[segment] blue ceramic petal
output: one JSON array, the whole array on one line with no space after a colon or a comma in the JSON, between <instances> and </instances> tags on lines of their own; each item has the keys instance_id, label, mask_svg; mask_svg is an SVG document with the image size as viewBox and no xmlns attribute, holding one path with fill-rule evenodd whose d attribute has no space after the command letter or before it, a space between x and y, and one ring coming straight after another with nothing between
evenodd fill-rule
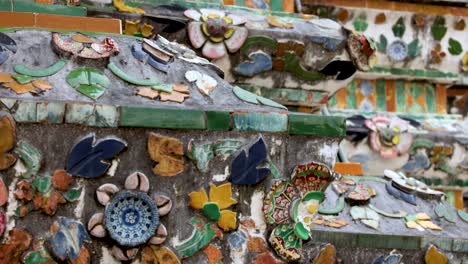
<instances>
[{"instance_id":1,"label":"blue ceramic petal","mask_svg":"<svg viewBox=\"0 0 468 264\"><path fill-rule=\"evenodd\" d=\"M403 200L408 203L415 205L417 205L415 195L407 193L404 192L394 187L393 187L391 183L387 183L386 185L386 189L389 194L399 199Z\"/></svg>"},{"instance_id":2,"label":"blue ceramic petal","mask_svg":"<svg viewBox=\"0 0 468 264\"><path fill-rule=\"evenodd\" d=\"M95 178L101 176L106 172L110 165L111 164L105 161L112 159L124 149L128 144L120 139L111 137L102 139L96 142L95 141L95 134L92 133L81 140L74 146L69 155L66 166L66 171L75 176L89 178Z\"/></svg>"},{"instance_id":3,"label":"blue ceramic petal","mask_svg":"<svg viewBox=\"0 0 468 264\"><path fill-rule=\"evenodd\" d=\"M9 56L7 51L1 46L0 47L0 65L4 63L7 60Z\"/></svg>"},{"instance_id":4,"label":"blue ceramic petal","mask_svg":"<svg viewBox=\"0 0 468 264\"><path fill-rule=\"evenodd\" d=\"M0 46L2 46L14 53L16 53L17 49L17 46L15 41L10 37L4 33L1 33L0 31Z\"/></svg>"},{"instance_id":5,"label":"blue ceramic petal","mask_svg":"<svg viewBox=\"0 0 468 264\"><path fill-rule=\"evenodd\" d=\"M266 145L262 137L259 137L249 148L247 157L245 150L241 150L239 154L235 157L231 165L231 176L229 180L231 183L239 185L251 185L256 184L263 180L270 171L270 169L266 168L256 168L267 159L267 152Z\"/></svg>"},{"instance_id":6,"label":"blue ceramic petal","mask_svg":"<svg viewBox=\"0 0 468 264\"><path fill-rule=\"evenodd\" d=\"M54 228L52 228L52 235L50 239L51 248L54 255L58 258L63 261L68 260L75 260L79 256L84 242L91 242L90 238L85 228L82 223L73 219L68 218L64 217L60 217L54 224Z\"/></svg>"},{"instance_id":7,"label":"blue ceramic petal","mask_svg":"<svg viewBox=\"0 0 468 264\"><path fill-rule=\"evenodd\" d=\"M234 70L239 75L251 77L263 72L271 70L273 66L272 60L270 56L271 55L269 55L262 51L258 51L251 53L249 56L250 61L247 61L243 62L237 66Z\"/></svg>"}]
</instances>

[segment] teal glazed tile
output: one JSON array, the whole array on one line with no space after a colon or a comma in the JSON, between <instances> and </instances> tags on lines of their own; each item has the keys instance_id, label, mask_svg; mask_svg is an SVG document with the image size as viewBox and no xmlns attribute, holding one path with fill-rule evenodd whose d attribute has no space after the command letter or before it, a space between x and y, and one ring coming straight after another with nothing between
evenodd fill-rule
<instances>
[{"instance_id":1,"label":"teal glazed tile","mask_svg":"<svg viewBox=\"0 0 468 264\"><path fill-rule=\"evenodd\" d=\"M64 118L65 114L65 103L55 102L42 102L37 104L37 122L47 122L55 124L58 124L63 123Z\"/></svg>"},{"instance_id":2,"label":"teal glazed tile","mask_svg":"<svg viewBox=\"0 0 468 264\"><path fill-rule=\"evenodd\" d=\"M421 239L420 249L426 249L429 244L433 244L437 246L440 250L444 250L451 251L454 240L455 239L449 238L440 237L430 236L423 236Z\"/></svg>"},{"instance_id":3,"label":"teal glazed tile","mask_svg":"<svg viewBox=\"0 0 468 264\"><path fill-rule=\"evenodd\" d=\"M0 100L6 108L11 109L16 103L16 99L4 98L0 99Z\"/></svg>"},{"instance_id":4,"label":"teal glazed tile","mask_svg":"<svg viewBox=\"0 0 468 264\"><path fill-rule=\"evenodd\" d=\"M416 236L389 235L373 234L358 234L358 246L366 248L380 248L393 249L395 248L412 250L415 249L419 249L420 241L420 237Z\"/></svg>"},{"instance_id":5,"label":"teal glazed tile","mask_svg":"<svg viewBox=\"0 0 468 264\"><path fill-rule=\"evenodd\" d=\"M206 129L205 114L202 110L175 109L168 109L131 106L122 106L120 111L121 113L120 126L131 127L169 128L176 129Z\"/></svg>"},{"instance_id":6,"label":"teal glazed tile","mask_svg":"<svg viewBox=\"0 0 468 264\"><path fill-rule=\"evenodd\" d=\"M92 126L105 127L117 127L118 125L118 111L116 107L115 106L107 105L97 105L95 106L94 117L94 124L88 124Z\"/></svg>"},{"instance_id":7,"label":"teal glazed tile","mask_svg":"<svg viewBox=\"0 0 468 264\"><path fill-rule=\"evenodd\" d=\"M234 122L234 129L238 131L252 131L275 132L283 132L287 130L287 122L288 118L287 114L273 113L254 113L256 112L249 113L237 112L232 114Z\"/></svg>"},{"instance_id":8,"label":"teal glazed tile","mask_svg":"<svg viewBox=\"0 0 468 264\"><path fill-rule=\"evenodd\" d=\"M311 239L313 242L324 243L332 243L334 246L339 247L357 247L357 234L351 233L338 232L318 230L313 230L312 233Z\"/></svg>"},{"instance_id":9,"label":"teal glazed tile","mask_svg":"<svg viewBox=\"0 0 468 264\"><path fill-rule=\"evenodd\" d=\"M221 111L206 111L207 127L208 130L215 131L227 131L229 130L231 125L230 114L229 112Z\"/></svg>"},{"instance_id":10,"label":"teal glazed tile","mask_svg":"<svg viewBox=\"0 0 468 264\"><path fill-rule=\"evenodd\" d=\"M86 124L94 112L94 105L81 103L69 103L71 104L67 104L66 108L65 121L67 123Z\"/></svg>"},{"instance_id":11,"label":"teal glazed tile","mask_svg":"<svg viewBox=\"0 0 468 264\"><path fill-rule=\"evenodd\" d=\"M15 121L20 122L36 122L36 102L26 102L22 101L24 102L18 102L18 106L16 110L13 114Z\"/></svg>"},{"instance_id":12,"label":"teal glazed tile","mask_svg":"<svg viewBox=\"0 0 468 264\"><path fill-rule=\"evenodd\" d=\"M302 135L332 136L344 137L346 134L345 118L336 116L322 116L306 114L296 113L289 113L289 134Z\"/></svg>"},{"instance_id":13,"label":"teal glazed tile","mask_svg":"<svg viewBox=\"0 0 468 264\"><path fill-rule=\"evenodd\" d=\"M457 252L468 253L468 240L464 239L453 239L452 250L453 251Z\"/></svg>"}]
</instances>

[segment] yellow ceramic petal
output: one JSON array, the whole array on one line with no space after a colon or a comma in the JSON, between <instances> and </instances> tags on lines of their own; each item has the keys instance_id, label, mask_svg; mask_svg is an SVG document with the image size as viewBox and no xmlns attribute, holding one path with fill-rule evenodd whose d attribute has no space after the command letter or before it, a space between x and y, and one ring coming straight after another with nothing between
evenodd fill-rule
<instances>
[{"instance_id":1,"label":"yellow ceramic petal","mask_svg":"<svg viewBox=\"0 0 468 264\"><path fill-rule=\"evenodd\" d=\"M129 35L134 35L139 32L139 25L140 21L139 20L135 21L125 20L124 33L124 34Z\"/></svg>"},{"instance_id":2,"label":"yellow ceramic petal","mask_svg":"<svg viewBox=\"0 0 468 264\"><path fill-rule=\"evenodd\" d=\"M317 208L317 205L313 204L310 204L308 207L308 212L312 214L316 212Z\"/></svg>"},{"instance_id":3,"label":"yellow ceramic petal","mask_svg":"<svg viewBox=\"0 0 468 264\"><path fill-rule=\"evenodd\" d=\"M369 63L369 67L372 68L376 65L377 61L377 57L376 55L372 55L369 59L368 61Z\"/></svg>"},{"instance_id":4,"label":"yellow ceramic petal","mask_svg":"<svg viewBox=\"0 0 468 264\"><path fill-rule=\"evenodd\" d=\"M218 226L225 231L233 230L235 229L237 225L237 221L236 217L237 215L236 213L229 210L224 210L222 211L221 212L221 216L217 223L218 223Z\"/></svg>"},{"instance_id":5,"label":"yellow ceramic petal","mask_svg":"<svg viewBox=\"0 0 468 264\"><path fill-rule=\"evenodd\" d=\"M220 18L220 16L216 14L210 14L209 13L208 18L216 18L214 19L219 18Z\"/></svg>"},{"instance_id":6,"label":"yellow ceramic petal","mask_svg":"<svg viewBox=\"0 0 468 264\"><path fill-rule=\"evenodd\" d=\"M465 52L462 62L463 64L463 69L464 71L468 71L468 52Z\"/></svg>"},{"instance_id":7,"label":"yellow ceramic petal","mask_svg":"<svg viewBox=\"0 0 468 264\"><path fill-rule=\"evenodd\" d=\"M190 206L195 209L202 209L204 204L208 202L208 197L205 190L203 188L199 190L201 191L195 192L191 192L189 195L189 196L191 200L189 204L189 206Z\"/></svg>"},{"instance_id":8,"label":"yellow ceramic petal","mask_svg":"<svg viewBox=\"0 0 468 264\"><path fill-rule=\"evenodd\" d=\"M396 135L392 138L392 142L394 145L398 144L398 143L400 140L400 135Z\"/></svg>"},{"instance_id":9,"label":"yellow ceramic petal","mask_svg":"<svg viewBox=\"0 0 468 264\"><path fill-rule=\"evenodd\" d=\"M209 194L211 203L212 202L217 202L221 210L227 208L232 205L237 203L237 201L236 200L232 198L231 183L227 183L217 186L213 185L215 184L210 183L210 192Z\"/></svg>"},{"instance_id":10,"label":"yellow ceramic petal","mask_svg":"<svg viewBox=\"0 0 468 264\"><path fill-rule=\"evenodd\" d=\"M416 216L417 219L420 220L429 220L431 219L430 216L429 216L425 213L417 213Z\"/></svg>"},{"instance_id":11,"label":"yellow ceramic petal","mask_svg":"<svg viewBox=\"0 0 468 264\"><path fill-rule=\"evenodd\" d=\"M209 38L212 42L217 43L221 42L225 39L223 37L211 37Z\"/></svg>"},{"instance_id":12,"label":"yellow ceramic petal","mask_svg":"<svg viewBox=\"0 0 468 264\"><path fill-rule=\"evenodd\" d=\"M141 28L141 34L145 37L151 37L149 36L153 35L153 31L154 27L150 24L146 23L145 22Z\"/></svg>"},{"instance_id":13,"label":"yellow ceramic petal","mask_svg":"<svg viewBox=\"0 0 468 264\"><path fill-rule=\"evenodd\" d=\"M114 0L113 3L114 7L116 7L119 11L123 12L136 13L141 14L145 14L145 12L144 10L140 8L136 8L128 6L124 3L124 0Z\"/></svg>"},{"instance_id":14,"label":"yellow ceramic petal","mask_svg":"<svg viewBox=\"0 0 468 264\"><path fill-rule=\"evenodd\" d=\"M207 25L206 23L203 23L201 27L202 31L206 36L210 37L210 34L208 30Z\"/></svg>"},{"instance_id":15,"label":"yellow ceramic petal","mask_svg":"<svg viewBox=\"0 0 468 264\"><path fill-rule=\"evenodd\" d=\"M231 37L234 33L234 31L235 31L233 27L229 27L224 34L224 38L227 39Z\"/></svg>"},{"instance_id":16,"label":"yellow ceramic petal","mask_svg":"<svg viewBox=\"0 0 468 264\"><path fill-rule=\"evenodd\" d=\"M225 16L227 17L223 17L223 20L227 23L232 24L233 22L232 18Z\"/></svg>"}]
</instances>

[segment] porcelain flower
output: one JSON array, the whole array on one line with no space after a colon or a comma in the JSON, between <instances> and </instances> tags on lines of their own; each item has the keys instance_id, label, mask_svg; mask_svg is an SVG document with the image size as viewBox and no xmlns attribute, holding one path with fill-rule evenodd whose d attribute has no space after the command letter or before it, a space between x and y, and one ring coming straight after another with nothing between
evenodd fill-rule
<instances>
[{"instance_id":1,"label":"porcelain flower","mask_svg":"<svg viewBox=\"0 0 468 264\"><path fill-rule=\"evenodd\" d=\"M409 122L397 117L391 117L381 114L377 114L365 121L365 124L371 131L369 136L370 144L373 150L379 152L382 157L387 158L393 158L399 155L407 153L412 143L412 135L407 132L409 126Z\"/></svg>"},{"instance_id":2,"label":"porcelain flower","mask_svg":"<svg viewBox=\"0 0 468 264\"><path fill-rule=\"evenodd\" d=\"M188 32L189 38L193 46L197 49L202 47L202 53L206 58L217 59L224 57L228 51L232 53L238 51L244 43L248 35L248 30L241 26L247 21L242 17L232 14L226 15L225 11L209 9L200 9L200 12L190 9L184 12L185 15L193 20L188 24Z\"/></svg>"}]
</instances>

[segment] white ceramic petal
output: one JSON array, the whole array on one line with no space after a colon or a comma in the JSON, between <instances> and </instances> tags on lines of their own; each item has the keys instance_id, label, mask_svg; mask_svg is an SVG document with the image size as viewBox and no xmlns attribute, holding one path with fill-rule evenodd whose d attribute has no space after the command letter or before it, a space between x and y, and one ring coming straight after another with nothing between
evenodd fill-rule
<instances>
[{"instance_id":1,"label":"white ceramic petal","mask_svg":"<svg viewBox=\"0 0 468 264\"><path fill-rule=\"evenodd\" d=\"M130 175L127 178L125 182L125 189L129 190L133 190L137 189L144 192L148 192L149 190L150 185L147 176L140 172L135 172Z\"/></svg>"},{"instance_id":2,"label":"white ceramic petal","mask_svg":"<svg viewBox=\"0 0 468 264\"><path fill-rule=\"evenodd\" d=\"M235 30L233 34L229 39L225 40L225 43L227 47L229 52L233 53L239 50L242 46L246 40L248 36L248 30L244 27L235 27Z\"/></svg>"},{"instance_id":3,"label":"white ceramic petal","mask_svg":"<svg viewBox=\"0 0 468 264\"><path fill-rule=\"evenodd\" d=\"M199 12L193 9L189 9L185 11L184 10L184 15L187 17L192 19L196 21L200 21L201 15Z\"/></svg>"},{"instance_id":4,"label":"white ceramic petal","mask_svg":"<svg viewBox=\"0 0 468 264\"><path fill-rule=\"evenodd\" d=\"M109 203L111 198L113 194L117 193L119 190L119 189L116 185L107 183L100 186L96 191L97 200L103 205L105 206Z\"/></svg>"},{"instance_id":5,"label":"white ceramic petal","mask_svg":"<svg viewBox=\"0 0 468 264\"><path fill-rule=\"evenodd\" d=\"M185 78L186 78L188 82L193 82L197 81L197 80L202 78L202 74L200 72L196 71L187 71L185 74Z\"/></svg>"},{"instance_id":6,"label":"white ceramic petal","mask_svg":"<svg viewBox=\"0 0 468 264\"><path fill-rule=\"evenodd\" d=\"M158 245L163 244L167 237L167 230L165 226L161 223L160 224L154 236L150 239L149 243L154 245Z\"/></svg>"},{"instance_id":7,"label":"white ceramic petal","mask_svg":"<svg viewBox=\"0 0 468 264\"><path fill-rule=\"evenodd\" d=\"M131 260L136 257L137 254L139 249L137 248L121 249L121 248L117 246L113 246L112 251L111 251L115 258L116 258L121 261L126 261Z\"/></svg>"},{"instance_id":8,"label":"white ceramic petal","mask_svg":"<svg viewBox=\"0 0 468 264\"><path fill-rule=\"evenodd\" d=\"M172 202L170 198L168 196L161 194L156 193L152 197L156 204L158 208L159 215L160 217L168 214L172 208Z\"/></svg>"},{"instance_id":9,"label":"white ceramic petal","mask_svg":"<svg viewBox=\"0 0 468 264\"><path fill-rule=\"evenodd\" d=\"M221 10L211 9L200 9L201 14L205 16L207 16L211 14L213 14L217 15L221 17L224 17L225 16L225 12Z\"/></svg>"},{"instance_id":10,"label":"white ceramic petal","mask_svg":"<svg viewBox=\"0 0 468 264\"><path fill-rule=\"evenodd\" d=\"M206 36L204 34L201 29L202 22L190 22L187 29L190 41L193 47L197 49L203 46L203 45L207 40Z\"/></svg>"},{"instance_id":11,"label":"white ceramic petal","mask_svg":"<svg viewBox=\"0 0 468 264\"><path fill-rule=\"evenodd\" d=\"M247 21L247 20L244 16L232 14L229 14L228 17L232 19L233 22L231 23L234 25L242 25L246 23Z\"/></svg>"},{"instance_id":12,"label":"white ceramic petal","mask_svg":"<svg viewBox=\"0 0 468 264\"><path fill-rule=\"evenodd\" d=\"M104 215L103 213L97 213L93 215L88 222L88 229L89 231L93 229L95 226L103 223Z\"/></svg>"},{"instance_id":13,"label":"white ceramic petal","mask_svg":"<svg viewBox=\"0 0 468 264\"><path fill-rule=\"evenodd\" d=\"M224 57L227 53L227 52L224 42L214 43L210 41L207 41L203 47L202 52L203 56L205 56L207 58L214 59L218 59Z\"/></svg>"}]
</instances>

